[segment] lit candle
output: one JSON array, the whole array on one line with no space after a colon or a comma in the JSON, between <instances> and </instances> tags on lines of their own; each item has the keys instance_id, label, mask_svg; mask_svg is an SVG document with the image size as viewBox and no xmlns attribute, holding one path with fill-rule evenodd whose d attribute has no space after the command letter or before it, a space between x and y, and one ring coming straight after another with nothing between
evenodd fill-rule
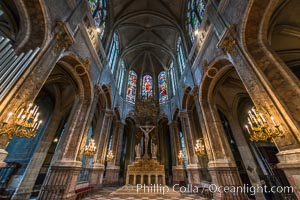
<instances>
[{"instance_id":1,"label":"lit candle","mask_svg":"<svg viewBox=\"0 0 300 200\"><path fill-rule=\"evenodd\" d=\"M33 131L37 130L36 129L36 127L38 124L39 123L35 122L33 127Z\"/></svg>"},{"instance_id":2,"label":"lit candle","mask_svg":"<svg viewBox=\"0 0 300 200\"><path fill-rule=\"evenodd\" d=\"M246 128L249 134L251 133L248 126L249 125L245 125Z\"/></svg>"},{"instance_id":3,"label":"lit candle","mask_svg":"<svg viewBox=\"0 0 300 200\"><path fill-rule=\"evenodd\" d=\"M22 108L17 118L18 120L20 118L24 110L24 108Z\"/></svg>"},{"instance_id":4,"label":"lit candle","mask_svg":"<svg viewBox=\"0 0 300 200\"><path fill-rule=\"evenodd\" d=\"M39 107L38 105L33 115L35 116L39 109Z\"/></svg>"},{"instance_id":5,"label":"lit candle","mask_svg":"<svg viewBox=\"0 0 300 200\"><path fill-rule=\"evenodd\" d=\"M262 126L263 124L261 120L261 119L258 118L258 124Z\"/></svg>"},{"instance_id":6,"label":"lit candle","mask_svg":"<svg viewBox=\"0 0 300 200\"><path fill-rule=\"evenodd\" d=\"M252 108L252 110L254 114L255 117L257 117L257 116L256 112L254 108Z\"/></svg>"},{"instance_id":7,"label":"lit candle","mask_svg":"<svg viewBox=\"0 0 300 200\"><path fill-rule=\"evenodd\" d=\"M23 114L21 118L20 122L23 122L26 117L27 116Z\"/></svg>"},{"instance_id":8,"label":"lit candle","mask_svg":"<svg viewBox=\"0 0 300 200\"><path fill-rule=\"evenodd\" d=\"M273 116L271 116L271 119L274 125L277 126L277 125L275 121Z\"/></svg>"},{"instance_id":9,"label":"lit candle","mask_svg":"<svg viewBox=\"0 0 300 200\"><path fill-rule=\"evenodd\" d=\"M35 104L34 108L30 111L31 114L35 114L34 113L37 107Z\"/></svg>"},{"instance_id":10,"label":"lit candle","mask_svg":"<svg viewBox=\"0 0 300 200\"><path fill-rule=\"evenodd\" d=\"M32 107L32 103L31 102L28 106L27 111L28 113L31 107Z\"/></svg>"},{"instance_id":11,"label":"lit candle","mask_svg":"<svg viewBox=\"0 0 300 200\"><path fill-rule=\"evenodd\" d=\"M13 114L12 112L9 112L8 116L4 122L7 123L8 122L10 118Z\"/></svg>"},{"instance_id":12,"label":"lit candle","mask_svg":"<svg viewBox=\"0 0 300 200\"><path fill-rule=\"evenodd\" d=\"M266 122L265 118L263 117L262 113L259 113L260 116L264 123L265 122Z\"/></svg>"},{"instance_id":13,"label":"lit candle","mask_svg":"<svg viewBox=\"0 0 300 200\"><path fill-rule=\"evenodd\" d=\"M37 112L37 116L36 114L34 121L38 121L39 112L38 114Z\"/></svg>"},{"instance_id":14,"label":"lit candle","mask_svg":"<svg viewBox=\"0 0 300 200\"><path fill-rule=\"evenodd\" d=\"M249 123L249 124L251 128L252 130L253 128L253 127L252 123Z\"/></svg>"},{"instance_id":15,"label":"lit candle","mask_svg":"<svg viewBox=\"0 0 300 200\"><path fill-rule=\"evenodd\" d=\"M35 128L38 130L40 125L42 122L42 120L40 120L37 127Z\"/></svg>"}]
</instances>

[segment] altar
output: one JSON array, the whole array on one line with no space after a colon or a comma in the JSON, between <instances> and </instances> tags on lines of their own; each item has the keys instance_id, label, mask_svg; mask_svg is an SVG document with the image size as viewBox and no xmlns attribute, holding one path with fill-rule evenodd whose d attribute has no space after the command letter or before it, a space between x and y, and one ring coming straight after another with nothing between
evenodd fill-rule
<instances>
[{"instance_id":1,"label":"altar","mask_svg":"<svg viewBox=\"0 0 300 200\"><path fill-rule=\"evenodd\" d=\"M165 185L165 172L164 165L162 165L156 160L153 159L149 160L139 160L128 166L127 174L126 179L126 185L135 185L139 184L152 185L157 184L161 185Z\"/></svg>"},{"instance_id":2,"label":"altar","mask_svg":"<svg viewBox=\"0 0 300 200\"><path fill-rule=\"evenodd\" d=\"M132 164L128 165L126 179L126 185L130 184L131 185L143 184L148 185L152 185L156 184L161 185L165 185L165 168L163 164L162 166L158 160L157 162L157 152L158 148L156 143L150 143L151 151L151 158L148 152L149 138L149 134L156 126L140 126L140 128L144 134L144 140L143 140L135 146L135 156L136 154L135 160ZM143 156L141 156L142 149L141 147L141 143L145 146L145 151Z\"/></svg>"}]
</instances>

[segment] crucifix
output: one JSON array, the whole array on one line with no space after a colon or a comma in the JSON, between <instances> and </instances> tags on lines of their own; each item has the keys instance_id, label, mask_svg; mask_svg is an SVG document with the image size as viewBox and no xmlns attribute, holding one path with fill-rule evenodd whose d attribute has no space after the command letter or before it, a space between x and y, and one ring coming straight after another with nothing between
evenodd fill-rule
<instances>
[{"instance_id":1,"label":"crucifix","mask_svg":"<svg viewBox=\"0 0 300 200\"><path fill-rule=\"evenodd\" d=\"M149 135L149 133L156 127L154 126L148 126L144 125L146 126L139 126L140 130L141 129L145 136L144 142L145 148L145 153L143 157L143 159L147 159L149 158L148 151Z\"/></svg>"}]
</instances>

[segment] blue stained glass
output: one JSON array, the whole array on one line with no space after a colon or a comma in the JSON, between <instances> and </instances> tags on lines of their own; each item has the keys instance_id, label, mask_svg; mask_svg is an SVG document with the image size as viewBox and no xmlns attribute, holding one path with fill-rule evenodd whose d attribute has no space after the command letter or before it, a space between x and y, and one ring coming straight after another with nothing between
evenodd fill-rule
<instances>
[{"instance_id":1,"label":"blue stained glass","mask_svg":"<svg viewBox=\"0 0 300 200\"><path fill-rule=\"evenodd\" d=\"M105 26L107 15L107 11L106 0L88 0L95 23L95 24L97 28L97 32L99 33L100 39L102 39L104 34L104 32L106 25Z\"/></svg>"},{"instance_id":2,"label":"blue stained glass","mask_svg":"<svg viewBox=\"0 0 300 200\"><path fill-rule=\"evenodd\" d=\"M159 101L160 103L164 103L164 102L168 101L168 91L167 78L166 73L167 72L163 71L159 74L158 78L159 94Z\"/></svg>"},{"instance_id":3,"label":"blue stained glass","mask_svg":"<svg viewBox=\"0 0 300 200\"><path fill-rule=\"evenodd\" d=\"M136 95L136 88L137 78L137 74L133 71L131 70L129 73L127 89L127 93L126 97L127 101L132 102L130 103L135 103Z\"/></svg>"},{"instance_id":4,"label":"blue stained glass","mask_svg":"<svg viewBox=\"0 0 300 200\"><path fill-rule=\"evenodd\" d=\"M199 29L201 22L203 19L205 12L205 4L203 0L189 0L188 3L188 7L186 15L186 19L187 31L188 31L192 42L196 41L195 40L195 33L194 35L195 30Z\"/></svg>"},{"instance_id":5,"label":"blue stained glass","mask_svg":"<svg viewBox=\"0 0 300 200\"><path fill-rule=\"evenodd\" d=\"M142 97L144 99L146 99L153 96L153 80L151 76L149 75L145 75L143 78L143 82Z\"/></svg>"}]
</instances>

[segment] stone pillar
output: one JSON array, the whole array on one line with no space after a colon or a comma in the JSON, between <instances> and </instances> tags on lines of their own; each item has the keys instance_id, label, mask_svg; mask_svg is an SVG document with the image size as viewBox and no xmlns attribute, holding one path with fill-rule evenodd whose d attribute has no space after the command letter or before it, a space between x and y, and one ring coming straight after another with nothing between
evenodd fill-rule
<instances>
[{"instance_id":1,"label":"stone pillar","mask_svg":"<svg viewBox=\"0 0 300 200\"><path fill-rule=\"evenodd\" d=\"M101 187L103 179L104 167L104 165L99 163L95 163L90 167L89 168L89 183L92 188L93 192L98 192Z\"/></svg>"},{"instance_id":2,"label":"stone pillar","mask_svg":"<svg viewBox=\"0 0 300 200\"><path fill-rule=\"evenodd\" d=\"M54 137L62 119L62 114L64 113L60 113L60 108L56 107L55 111L54 111L52 119L47 128L42 138L40 143L38 145L33 156L32 157L30 162L27 167L22 179L19 185L12 198L13 199L15 200L20 199L20 200L25 199L29 199L30 196L41 168L46 157L50 146L51 146Z\"/></svg>"},{"instance_id":3,"label":"stone pillar","mask_svg":"<svg viewBox=\"0 0 300 200\"><path fill-rule=\"evenodd\" d=\"M185 183L185 172L183 166L183 164L179 162L178 157L177 157L181 148L179 132L179 129L177 121L171 121L170 123L169 121L170 135L171 140L172 156L172 162L173 160L172 167L172 180L173 184Z\"/></svg>"},{"instance_id":4,"label":"stone pillar","mask_svg":"<svg viewBox=\"0 0 300 200\"><path fill-rule=\"evenodd\" d=\"M111 148L115 156L115 157L112 162L109 163L106 170L106 183L112 185L118 184L119 180L119 175L120 169L119 165L122 151L122 144L124 129L124 123L120 122L122 121L118 121L113 123L114 127L113 128L113 137L112 146Z\"/></svg>"},{"instance_id":5,"label":"stone pillar","mask_svg":"<svg viewBox=\"0 0 300 200\"><path fill-rule=\"evenodd\" d=\"M78 179L78 177L82 167L82 162L76 160L77 156L80 151L79 149L81 141L83 137L89 114L92 102L90 98L84 98L84 94L75 100L71 113L68 118L67 124L62 135L53 157L52 162L45 181L38 199L51 199L53 196L57 199L61 198L66 199L76 199L76 195L75 191Z\"/></svg>"},{"instance_id":6,"label":"stone pillar","mask_svg":"<svg viewBox=\"0 0 300 200\"><path fill-rule=\"evenodd\" d=\"M193 138L193 134L192 132L193 130L191 122L191 113L187 111L182 111L184 112L180 112L180 116L184 131L185 142L188 160L187 172L188 174L188 183L193 184L199 184L201 181L201 174L199 173L200 167L198 164L198 160L197 156L195 152L194 145L195 138Z\"/></svg>"},{"instance_id":7,"label":"stone pillar","mask_svg":"<svg viewBox=\"0 0 300 200\"><path fill-rule=\"evenodd\" d=\"M81 168L81 163L74 163L73 166L70 166L70 163L65 163L65 167L62 163L60 166L52 166L49 171L47 176L46 183L43 187L39 196L38 199L44 200L53 199L76 199L76 197L75 190L78 178Z\"/></svg>"},{"instance_id":8,"label":"stone pillar","mask_svg":"<svg viewBox=\"0 0 300 200\"><path fill-rule=\"evenodd\" d=\"M277 155L278 158L280 163L278 164L277 165L278 168L283 170L291 186L293 187L295 195L296 195L299 200L300 198L300 150L299 148L297 149L282 151L280 151Z\"/></svg>"},{"instance_id":9,"label":"stone pillar","mask_svg":"<svg viewBox=\"0 0 300 200\"><path fill-rule=\"evenodd\" d=\"M104 168L104 164L106 156L107 150L107 145L109 137L112 119L113 117L113 111L109 110L102 110L104 113L103 119L99 120L96 126L95 135L94 139L97 146L97 151L94 157L94 164L91 166L90 171L90 179L89 181L92 186L93 184L93 190L97 191L98 190L102 187Z\"/></svg>"},{"instance_id":10,"label":"stone pillar","mask_svg":"<svg viewBox=\"0 0 300 200\"><path fill-rule=\"evenodd\" d=\"M300 182L300 154L299 150L300 132L300 113L299 100L300 92L297 86L297 81L290 73L288 68L269 47L265 45L267 43L264 36L266 27L270 17L276 10L276 3L267 1L255 1L246 9L247 18L252 19L245 22L242 28L237 30L234 26L227 26L231 24L228 18L224 18L218 12L214 4L210 4L207 9L210 20L216 27L221 27L219 33L220 40L217 46L225 51L229 60L234 66L252 100L256 106L263 106L275 119L277 123L281 124L284 131L285 137L275 139L276 144L280 151L277 155L280 162L277 166L284 171L291 185L295 188L299 188ZM241 34L245 36L243 42L236 37ZM300 199L300 191L295 189L295 193ZM256 23L261 21L261 25ZM224 30L224 34L220 33Z\"/></svg>"},{"instance_id":11,"label":"stone pillar","mask_svg":"<svg viewBox=\"0 0 300 200\"><path fill-rule=\"evenodd\" d=\"M244 135L248 133L244 133L240 126L237 114L239 114L236 112L232 115L228 115L227 118L230 124L235 141L242 159L245 166L245 169L249 178L250 182L253 186L261 186L260 178L259 177L257 173L257 169L260 167L257 164L255 157L253 156L248 143ZM256 199L261 199L261 200L265 199L264 195L260 192L256 192L255 195ZM248 170L251 169L253 170Z\"/></svg>"},{"instance_id":12,"label":"stone pillar","mask_svg":"<svg viewBox=\"0 0 300 200\"><path fill-rule=\"evenodd\" d=\"M232 167L230 164L226 163L219 163L211 162L213 163L209 163L209 170L212 180L213 183L217 186L226 186L233 187L237 188L237 187L242 185L238 171L237 167ZM224 200L228 199L232 199L247 200L248 198L245 193L225 192L214 192L214 199L224 199Z\"/></svg>"},{"instance_id":13,"label":"stone pillar","mask_svg":"<svg viewBox=\"0 0 300 200\"><path fill-rule=\"evenodd\" d=\"M102 164L104 164L106 159L108 143L109 141L110 132L112 123L113 115L114 114L112 110L107 110L106 109L104 118L100 135L100 138L98 146L97 158L96 162L98 162L98 161Z\"/></svg>"}]
</instances>

